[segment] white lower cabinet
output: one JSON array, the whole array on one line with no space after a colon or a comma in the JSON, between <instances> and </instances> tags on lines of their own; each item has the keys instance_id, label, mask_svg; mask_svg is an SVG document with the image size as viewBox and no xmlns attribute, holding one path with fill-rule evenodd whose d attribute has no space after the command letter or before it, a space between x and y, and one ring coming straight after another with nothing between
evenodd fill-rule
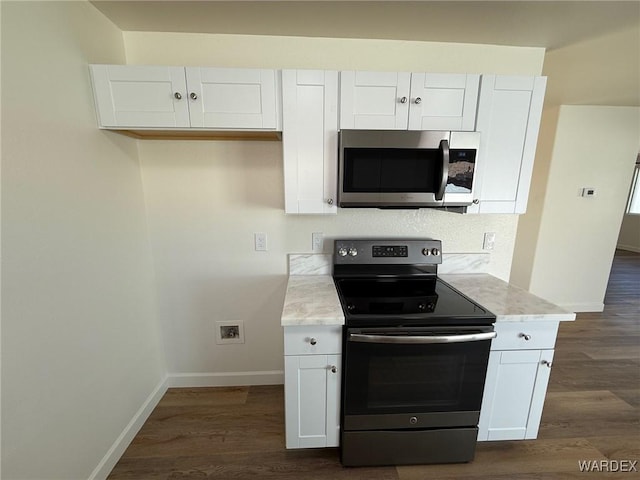
<instances>
[{"instance_id":1,"label":"white lower cabinet","mask_svg":"<svg viewBox=\"0 0 640 480\"><path fill-rule=\"evenodd\" d=\"M478 441L536 439L540 422L553 359L554 347L559 322L529 322L507 323L496 323L497 338L493 341L489 360L479 423Z\"/></svg>"},{"instance_id":2,"label":"white lower cabinet","mask_svg":"<svg viewBox=\"0 0 640 480\"><path fill-rule=\"evenodd\" d=\"M284 328L285 358L285 402L286 446L289 449L339 446L339 421L341 362L341 344L342 328L338 326L293 326Z\"/></svg>"}]
</instances>

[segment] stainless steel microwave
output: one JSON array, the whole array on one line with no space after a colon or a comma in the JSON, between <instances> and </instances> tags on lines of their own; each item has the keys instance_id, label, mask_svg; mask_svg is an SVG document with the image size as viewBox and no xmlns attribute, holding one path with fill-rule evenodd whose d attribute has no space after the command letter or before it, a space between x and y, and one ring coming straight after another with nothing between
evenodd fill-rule
<instances>
[{"instance_id":1,"label":"stainless steel microwave","mask_svg":"<svg viewBox=\"0 0 640 480\"><path fill-rule=\"evenodd\" d=\"M350 130L342 130L339 135L339 168L338 203L340 207L413 208L428 207L459 207L473 204L473 191L480 134L475 132Z\"/></svg>"}]
</instances>

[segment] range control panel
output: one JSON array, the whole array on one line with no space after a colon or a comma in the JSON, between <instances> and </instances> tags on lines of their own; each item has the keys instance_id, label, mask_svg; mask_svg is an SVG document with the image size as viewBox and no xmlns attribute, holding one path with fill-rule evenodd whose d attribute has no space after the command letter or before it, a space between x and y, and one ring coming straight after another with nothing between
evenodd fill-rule
<instances>
[{"instance_id":1,"label":"range control panel","mask_svg":"<svg viewBox=\"0 0 640 480\"><path fill-rule=\"evenodd\" d=\"M360 239L346 240L335 240L334 247L334 264L392 264L396 265L429 264L442 264L441 240L423 239L398 240L394 239Z\"/></svg>"}]
</instances>

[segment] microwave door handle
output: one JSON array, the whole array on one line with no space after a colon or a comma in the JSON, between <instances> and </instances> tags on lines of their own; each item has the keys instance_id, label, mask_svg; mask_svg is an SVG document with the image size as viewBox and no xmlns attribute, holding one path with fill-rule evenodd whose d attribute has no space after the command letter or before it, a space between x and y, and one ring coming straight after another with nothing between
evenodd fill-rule
<instances>
[{"instance_id":1,"label":"microwave door handle","mask_svg":"<svg viewBox=\"0 0 640 480\"><path fill-rule=\"evenodd\" d=\"M442 176L440 186L438 191L435 196L435 200L442 201L444 195L447 182L449 174L448 175L450 157L449 144L447 139L440 140L439 149L442 155Z\"/></svg>"},{"instance_id":2,"label":"microwave door handle","mask_svg":"<svg viewBox=\"0 0 640 480\"><path fill-rule=\"evenodd\" d=\"M497 332L485 332L459 335L431 336L385 335L349 334L349 341L354 342L393 344L421 344L456 343L470 342L490 340L497 336Z\"/></svg>"}]
</instances>

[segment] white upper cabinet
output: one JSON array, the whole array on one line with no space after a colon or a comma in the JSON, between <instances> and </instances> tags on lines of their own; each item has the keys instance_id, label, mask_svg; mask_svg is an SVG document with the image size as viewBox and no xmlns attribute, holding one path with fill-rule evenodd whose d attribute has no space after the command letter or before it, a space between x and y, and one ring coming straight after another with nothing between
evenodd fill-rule
<instances>
[{"instance_id":1,"label":"white upper cabinet","mask_svg":"<svg viewBox=\"0 0 640 480\"><path fill-rule=\"evenodd\" d=\"M285 184L285 212L296 214L337 214L336 199L338 139L338 71L306 70L282 70L283 131L282 135Z\"/></svg>"},{"instance_id":2,"label":"white upper cabinet","mask_svg":"<svg viewBox=\"0 0 640 480\"><path fill-rule=\"evenodd\" d=\"M468 213L524 213L526 209L546 85L546 77L535 77L482 75L476 128L481 134L475 192L479 201L467 209Z\"/></svg>"},{"instance_id":3,"label":"white upper cabinet","mask_svg":"<svg viewBox=\"0 0 640 480\"><path fill-rule=\"evenodd\" d=\"M353 71L341 71L340 76L340 129L408 129L408 120L410 84L410 73Z\"/></svg>"},{"instance_id":4,"label":"white upper cabinet","mask_svg":"<svg viewBox=\"0 0 640 480\"><path fill-rule=\"evenodd\" d=\"M423 73L389 72L343 71L340 75L340 129L455 130L474 131L479 81L479 75L471 74L433 74Z\"/></svg>"},{"instance_id":5,"label":"white upper cabinet","mask_svg":"<svg viewBox=\"0 0 640 480\"><path fill-rule=\"evenodd\" d=\"M276 70L186 67L186 71L191 127L230 129L261 129L276 130L278 126L277 117L278 105L276 78Z\"/></svg>"},{"instance_id":6,"label":"white upper cabinet","mask_svg":"<svg viewBox=\"0 0 640 480\"><path fill-rule=\"evenodd\" d=\"M134 66L112 65L90 65L100 126L104 128L125 129L129 128L148 129L176 129L279 130L279 81L278 72L274 70L219 68Z\"/></svg>"},{"instance_id":7,"label":"white upper cabinet","mask_svg":"<svg viewBox=\"0 0 640 480\"><path fill-rule=\"evenodd\" d=\"M479 75L471 74L443 74L413 73L411 79L411 87L409 119L409 130L440 130L473 131L475 126L476 112L479 84Z\"/></svg>"},{"instance_id":8,"label":"white upper cabinet","mask_svg":"<svg viewBox=\"0 0 640 480\"><path fill-rule=\"evenodd\" d=\"M190 126L185 73L183 67L128 66L118 65L90 65L94 89L94 94L100 127L106 128L133 127L166 128L186 128Z\"/></svg>"}]
</instances>

